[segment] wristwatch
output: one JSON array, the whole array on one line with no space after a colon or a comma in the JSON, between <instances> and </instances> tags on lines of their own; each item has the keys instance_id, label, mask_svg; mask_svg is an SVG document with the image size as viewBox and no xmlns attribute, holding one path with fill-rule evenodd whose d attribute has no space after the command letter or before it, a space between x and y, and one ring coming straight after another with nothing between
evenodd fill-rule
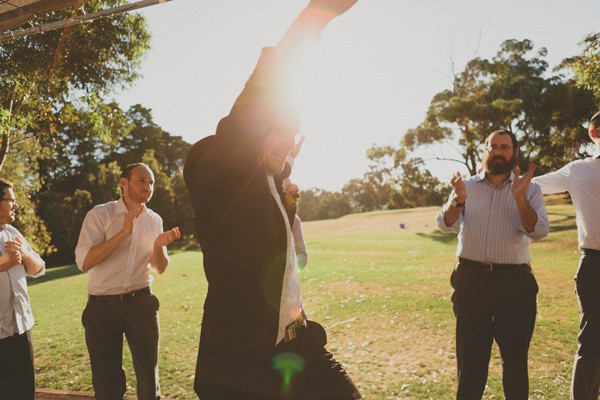
<instances>
[{"instance_id":1,"label":"wristwatch","mask_svg":"<svg viewBox=\"0 0 600 400\"><path fill-rule=\"evenodd\" d=\"M464 207L465 203L465 202L460 203L455 197L451 202L451 205L457 208L461 208Z\"/></svg>"}]
</instances>

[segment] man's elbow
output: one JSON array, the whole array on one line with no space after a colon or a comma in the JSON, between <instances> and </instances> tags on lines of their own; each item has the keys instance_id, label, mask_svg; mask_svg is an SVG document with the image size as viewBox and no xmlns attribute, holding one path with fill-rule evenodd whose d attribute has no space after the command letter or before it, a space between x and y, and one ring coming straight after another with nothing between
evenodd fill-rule
<instances>
[{"instance_id":1,"label":"man's elbow","mask_svg":"<svg viewBox=\"0 0 600 400\"><path fill-rule=\"evenodd\" d=\"M152 266L155 271L160 275L164 273L169 265L169 260L165 260L165 261L154 263Z\"/></svg>"}]
</instances>

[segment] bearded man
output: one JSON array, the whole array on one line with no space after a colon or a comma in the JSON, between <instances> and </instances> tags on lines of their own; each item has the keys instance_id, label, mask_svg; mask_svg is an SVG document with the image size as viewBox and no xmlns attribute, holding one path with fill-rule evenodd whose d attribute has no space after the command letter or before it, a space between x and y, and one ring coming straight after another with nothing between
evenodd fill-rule
<instances>
[{"instance_id":1,"label":"bearded man","mask_svg":"<svg viewBox=\"0 0 600 400\"><path fill-rule=\"evenodd\" d=\"M458 263L451 275L453 309L456 317L456 345L458 376L457 400L481 399L486 385L492 342L496 341L502 357L504 394L507 400L527 400L529 388L527 358L535 322L538 286L531 269L529 248L530 240L543 238L548 234L549 226L540 186L531 182L535 168L532 164L521 178L517 166L519 151L514 133L504 130L499 130L491 133L486 139L482 162L484 168L479 175L463 179L458 171L450 181L453 191L447 203L438 214L437 225L443 232L458 231Z\"/></svg>"}]
</instances>

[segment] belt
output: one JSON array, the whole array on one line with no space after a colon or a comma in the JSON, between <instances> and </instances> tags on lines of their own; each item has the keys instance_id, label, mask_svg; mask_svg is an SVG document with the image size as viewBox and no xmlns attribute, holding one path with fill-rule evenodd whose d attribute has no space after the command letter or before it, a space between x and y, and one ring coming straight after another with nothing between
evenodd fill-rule
<instances>
[{"instance_id":1,"label":"belt","mask_svg":"<svg viewBox=\"0 0 600 400\"><path fill-rule=\"evenodd\" d=\"M525 268L530 268L530 265L528 263L520 264L510 264L488 263L483 263L463 258L459 258L459 265L483 271L490 272L502 270L511 270Z\"/></svg>"},{"instance_id":2,"label":"belt","mask_svg":"<svg viewBox=\"0 0 600 400\"><path fill-rule=\"evenodd\" d=\"M301 330L306 328L307 322L305 314L303 309L298 317L298 318L288 325L286 326L285 330L285 334L283 340L284 343L287 343L296 338Z\"/></svg>"},{"instance_id":3,"label":"belt","mask_svg":"<svg viewBox=\"0 0 600 400\"><path fill-rule=\"evenodd\" d=\"M150 287L147 287L134 291L122 294L106 295L93 295L89 294L89 300L94 301L110 301L117 300L121 302L134 299L137 297L139 297L152 294Z\"/></svg>"},{"instance_id":4,"label":"belt","mask_svg":"<svg viewBox=\"0 0 600 400\"><path fill-rule=\"evenodd\" d=\"M590 256L600 256L600 250L593 249L587 248L581 248L581 252L583 255Z\"/></svg>"}]
</instances>

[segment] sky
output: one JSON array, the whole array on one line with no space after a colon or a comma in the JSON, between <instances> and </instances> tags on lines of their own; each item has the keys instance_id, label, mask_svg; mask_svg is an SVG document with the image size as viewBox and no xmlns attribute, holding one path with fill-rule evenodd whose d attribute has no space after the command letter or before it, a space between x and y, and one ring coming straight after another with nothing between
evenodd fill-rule
<instances>
[{"instance_id":1,"label":"sky","mask_svg":"<svg viewBox=\"0 0 600 400\"><path fill-rule=\"evenodd\" d=\"M359 0L355 6L328 26L303 68L299 100L302 117L300 132L307 138L295 164L292 179L303 189L317 187L337 192L350 179L362 177L368 166L366 150L372 146L398 146L405 131L421 124L433 95L452 87L452 75L462 71L466 62L476 57L489 59L497 53L502 42L509 39L532 39L536 51L543 47L549 51L546 60L552 68L563 59L581 53L581 39L600 28L600 0ZM309 0L173 0L141 10L153 35L151 47L140 66L141 78L130 87L116 94L114 98L125 108L138 103L152 110L154 121L166 131L191 143L214 133L218 121L227 114L254 67L262 47L274 46ZM425 165L439 178L447 182L455 171L467 172L460 164L431 160ZM446 156L457 156L446 150Z\"/></svg>"}]
</instances>

